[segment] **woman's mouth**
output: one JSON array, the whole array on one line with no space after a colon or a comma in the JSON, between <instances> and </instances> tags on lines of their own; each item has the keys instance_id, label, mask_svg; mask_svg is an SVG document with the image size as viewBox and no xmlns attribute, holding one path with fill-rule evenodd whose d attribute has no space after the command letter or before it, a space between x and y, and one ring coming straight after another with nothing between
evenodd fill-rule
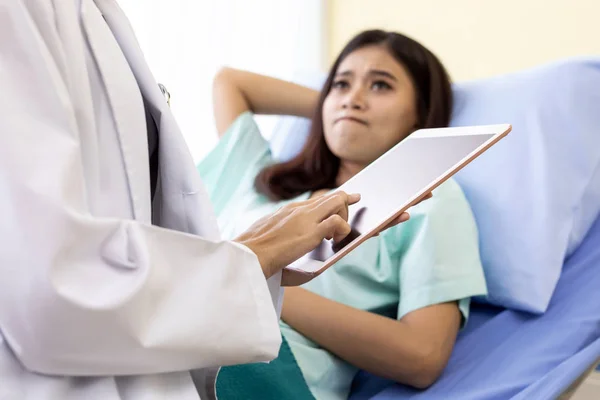
<instances>
[{"instance_id":1,"label":"woman's mouth","mask_svg":"<svg viewBox=\"0 0 600 400\"><path fill-rule=\"evenodd\" d=\"M367 125L368 125L367 121L366 121L362 119L350 116L344 116L344 117L337 118L335 122L348 121L350 121L358 123L366 126Z\"/></svg>"}]
</instances>

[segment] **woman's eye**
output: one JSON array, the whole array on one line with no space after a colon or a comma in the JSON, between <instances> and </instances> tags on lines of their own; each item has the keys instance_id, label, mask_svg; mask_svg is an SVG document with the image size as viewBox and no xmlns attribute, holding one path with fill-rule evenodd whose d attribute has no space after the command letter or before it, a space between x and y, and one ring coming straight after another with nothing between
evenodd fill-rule
<instances>
[{"instance_id":1,"label":"woman's eye","mask_svg":"<svg viewBox=\"0 0 600 400\"><path fill-rule=\"evenodd\" d=\"M387 82L383 81L377 81L372 84L372 88L376 90L386 90L391 89L391 87Z\"/></svg>"},{"instance_id":2,"label":"woman's eye","mask_svg":"<svg viewBox=\"0 0 600 400\"><path fill-rule=\"evenodd\" d=\"M349 85L347 81L343 80L337 80L336 82L335 80L332 86L332 87L336 89L344 89L348 87Z\"/></svg>"}]
</instances>

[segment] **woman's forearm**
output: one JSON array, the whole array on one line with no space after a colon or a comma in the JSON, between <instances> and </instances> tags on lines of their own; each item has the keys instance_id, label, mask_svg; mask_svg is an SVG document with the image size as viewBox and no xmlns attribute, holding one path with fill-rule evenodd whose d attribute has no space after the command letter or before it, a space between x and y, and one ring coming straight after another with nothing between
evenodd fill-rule
<instances>
[{"instance_id":1,"label":"woman's forearm","mask_svg":"<svg viewBox=\"0 0 600 400\"><path fill-rule=\"evenodd\" d=\"M311 118L317 103L319 92L309 88L290 82L246 71L230 69L231 78L235 83L248 101L253 112L259 114L292 115Z\"/></svg>"},{"instance_id":2,"label":"woman's forearm","mask_svg":"<svg viewBox=\"0 0 600 400\"><path fill-rule=\"evenodd\" d=\"M257 114L292 115L311 118L317 103L319 92L306 87L278 79L250 72L228 68L224 68L216 75L213 85L213 100L216 123L219 131L225 131L234 118L248 109Z\"/></svg>"},{"instance_id":3,"label":"woman's forearm","mask_svg":"<svg viewBox=\"0 0 600 400\"><path fill-rule=\"evenodd\" d=\"M435 381L447 363L458 328L459 322L452 323L454 318L450 317L450 325L456 325L455 329L451 328L440 334L430 335L406 323L349 307L314 294L300 288L287 288L285 293L282 319L293 328L337 356L358 367L371 373L417 387L427 387ZM438 328L444 329L443 325Z\"/></svg>"}]
</instances>

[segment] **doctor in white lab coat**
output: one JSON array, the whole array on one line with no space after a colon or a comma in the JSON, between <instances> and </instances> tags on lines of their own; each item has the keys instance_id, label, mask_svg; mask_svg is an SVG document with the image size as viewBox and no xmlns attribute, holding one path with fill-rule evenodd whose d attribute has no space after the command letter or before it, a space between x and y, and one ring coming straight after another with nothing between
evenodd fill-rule
<instances>
[{"instance_id":1,"label":"doctor in white lab coat","mask_svg":"<svg viewBox=\"0 0 600 400\"><path fill-rule=\"evenodd\" d=\"M276 357L281 339L278 326L281 268L316 247L326 237L342 238L348 233L347 206L358 199L344 194L317 199L286 209L255 225L235 242L221 241L210 205L184 141L162 95L145 62L128 22L114 0L0 0L0 400L30 400L199 399L204 390L206 368L239 363L265 361Z\"/></svg>"}]
</instances>

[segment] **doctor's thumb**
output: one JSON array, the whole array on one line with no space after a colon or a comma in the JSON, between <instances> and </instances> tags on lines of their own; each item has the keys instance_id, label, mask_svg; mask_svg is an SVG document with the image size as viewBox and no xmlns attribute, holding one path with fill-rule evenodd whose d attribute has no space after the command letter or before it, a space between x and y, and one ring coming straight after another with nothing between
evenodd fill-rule
<instances>
[{"instance_id":1,"label":"doctor's thumb","mask_svg":"<svg viewBox=\"0 0 600 400\"><path fill-rule=\"evenodd\" d=\"M322 221L319 225L318 233L321 235L320 240L325 239L332 239L336 243L340 242L348 236L351 232L351 228L347 221L343 219L339 214L335 214Z\"/></svg>"}]
</instances>

